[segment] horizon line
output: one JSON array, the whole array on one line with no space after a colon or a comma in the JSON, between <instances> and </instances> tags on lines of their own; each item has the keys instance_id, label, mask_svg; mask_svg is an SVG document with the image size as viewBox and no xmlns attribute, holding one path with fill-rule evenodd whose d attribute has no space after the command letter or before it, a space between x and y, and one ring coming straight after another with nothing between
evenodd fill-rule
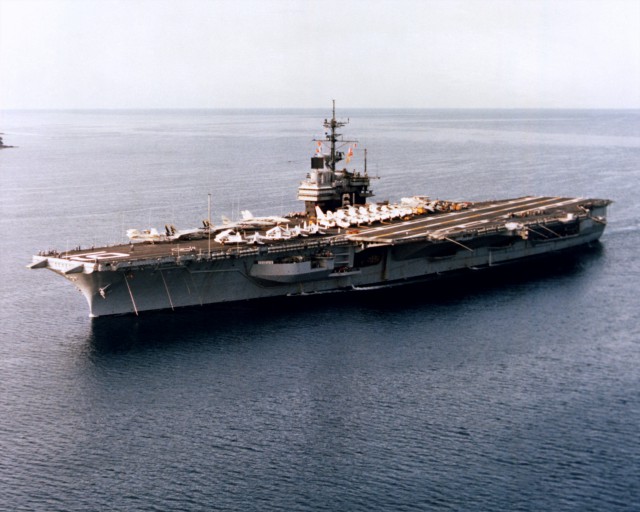
<instances>
[{"instance_id":1,"label":"horizon line","mask_svg":"<svg viewBox=\"0 0 640 512\"><path fill-rule=\"evenodd\" d=\"M0 112L17 111L192 111L215 110L267 110L271 111L300 110L326 110L327 106L305 107L280 107L250 106L242 107L232 106L230 107L0 107ZM470 110L500 110L504 111L515 110L579 110L583 111L594 110L640 110L640 106L626 107L577 107L573 106L559 107L453 107L449 106L443 107L384 107L340 106L340 109L359 110Z\"/></svg>"}]
</instances>

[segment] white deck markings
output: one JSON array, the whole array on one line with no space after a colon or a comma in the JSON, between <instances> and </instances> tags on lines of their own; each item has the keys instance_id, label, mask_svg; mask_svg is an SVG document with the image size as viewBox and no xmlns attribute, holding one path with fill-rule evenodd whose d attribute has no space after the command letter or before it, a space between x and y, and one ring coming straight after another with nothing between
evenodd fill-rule
<instances>
[{"instance_id":1,"label":"white deck markings","mask_svg":"<svg viewBox=\"0 0 640 512\"><path fill-rule=\"evenodd\" d=\"M443 224L487 214L493 208L500 207L504 210L508 206L510 210L514 205L521 203L527 203L528 209L533 201L537 201L541 199L548 199L550 198L528 197L522 198L505 202L496 203L477 208L445 214L446 218L440 216L436 216L412 220L382 228L378 227L359 232L357 236L366 236L369 232L381 237L387 231L392 234L397 231L406 230L403 226L420 224L419 226L409 229L414 230L434 227Z\"/></svg>"},{"instance_id":2,"label":"white deck markings","mask_svg":"<svg viewBox=\"0 0 640 512\"><path fill-rule=\"evenodd\" d=\"M434 231L430 234L437 234L450 232L459 229L465 229L474 227L474 226L488 222L494 221L498 221L499 217L495 217L492 219L488 219L477 221L471 222L464 225L456 225ZM555 203L545 204L540 203L535 206L537 206L558 208L559 207L568 205L572 203L577 203L583 199L578 198L563 201ZM525 210L513 210L509 213L517 213L520 211L527 211ZM415 235L408 237L403 237L403 239L412 238L416 237L421 235ZM560 198L551 198L548 200L555 199L562 199ZM491 213L496 213L496 211L492 211Z\"/></svg>"},{"instance_id":3,"label":"white deck markings","mask_svg":"<svg viewBox=\"0 0 640 512\"><path fill-rule=\"evenodd\" d=\"M433 217L413 220L387 227L368 229L350 237L355 240L361 239L378 240L394 238L403 240L424 236L428 234L445 233L461 229L468 229L475 226L492 222L499 222L501 218L507 216L499 214L521 213L531 209L544 208L556 208L580 202L583 198L537 197L528 196L520 199L496 203L465 211L449 213L446 217ZM410 231L419 233L409 235Z\"/></svg>"},{"instance_id":4,"label":"white deck markings","mask_svg":"<svg viewBox=\"0 0 640 512\"><path fill-rule=\"evenodd\" d=\"M101 251L86 253L75 255L67 258L70 260L85 262L91 262L96 260L107 259L124 258L129 256L129 254L124 253Z\"/></svg>"}]
</instances>

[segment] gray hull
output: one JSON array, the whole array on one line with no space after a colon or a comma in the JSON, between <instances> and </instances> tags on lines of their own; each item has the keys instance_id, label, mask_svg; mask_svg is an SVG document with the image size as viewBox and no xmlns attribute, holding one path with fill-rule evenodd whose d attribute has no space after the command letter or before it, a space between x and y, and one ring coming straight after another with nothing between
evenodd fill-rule
<instances>
[{"instance_id":1,"label":"gray hull","mask_svg":"<svg viewBox=\"0 0 640 512\"><path fill-rule=\"evenodd\" d=\"M216 255L197 253L162 259L115 262L107 257L97 256L94 261L84 261L80 258L35 256L31 268L49 268L68 279L82 292L88 303L91 317L142 312L146 311L301 294L309 294L391 286L423 279L435 278L466 269L479 269L575 248L599 239L605 227L602 217L586 216L575 221L575 228L563 236L533 239L510 231L463 234L455 240L416 240L409 243L387 244L359 240L357 236L341 236L323 237L317 240L234 250ZM298 259L290 262L289 257Z\"/></svg>"},{"instance_id":2,"label":"gray hull","mask_svg":"<svg viewBox=\"0 0 640 512\"><path fill-rule=\"evenodd\" d=\"M305 211L282 217L255 217L245 209L242 221L212 227L210 216L201 227L183 232L168 224L163 235L155 229L127 231L131 244L60 253L52 251L34 256L30 268L47 268L70 280L86 297L92 317L293 295L377 288L436 278L467 269L480 269L575 248L597 240L605 229L608 200L558 197L524 197L475 203L433 200L426 196L403 197L399 203L366 203L372 195L366 161L362 172L339 167L340 161L350 159L354 145L345 153L340 149L348 143L339 132L347 123L336 119L334 101L332 118L324 120L325 138L317 141L310 171L298 187L298 198L305 203Z\"/></svg>"}]
</instances>

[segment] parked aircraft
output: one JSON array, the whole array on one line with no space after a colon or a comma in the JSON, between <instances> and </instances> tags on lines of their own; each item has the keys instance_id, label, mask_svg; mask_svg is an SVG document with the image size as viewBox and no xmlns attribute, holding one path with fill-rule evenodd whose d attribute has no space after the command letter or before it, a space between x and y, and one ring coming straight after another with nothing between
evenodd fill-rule
<instances>
[{"instance_id":1,"label":"parked aircraft","mask_svg":"<svg viewBox=\"0 0 640 512\"><path fill-rule=\"evenodd\" d=\"M127 237L132 241L154 242L159 241L163 238L155 228L145 230L129 229L126 232Z\"/></svg>"}]
</instances>

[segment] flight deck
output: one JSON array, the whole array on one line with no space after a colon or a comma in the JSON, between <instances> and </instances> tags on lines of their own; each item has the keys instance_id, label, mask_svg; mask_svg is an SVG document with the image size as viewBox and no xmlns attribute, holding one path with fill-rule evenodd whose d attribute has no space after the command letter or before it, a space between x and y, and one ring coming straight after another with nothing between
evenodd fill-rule
<instances>
[{"instance_id":1,"label":"flight deck","mask_svg":"<svg viewBox=\"0 0 640 512\"><path fill-rule=\"evenodd\" d=\"M523 197L516 199L478 203L466 210L436 215L421 216L402 222L362 229L358 233L350 234L349 239L360 242L373 242L393 244L414 241L418 239L441 240L471 233L475 235L480 231L494 231L507 229L507 223L538 223L543 220L547 221L551 218L564 219L574 218L579 215L586 215L586 210L580 206L589 201L582 198L540 197Z\"/></svg>"},{"instance_id":2,"label":"flight deck","mask_svg":"<svg viewBox=\"0 0 640 512\"><path fill-rule=\"evenodd\" d=\"M113 261L118 262L129 262L197 254L204 255L227 255L272 252L279 247L289 250L295 246L306 248L330 245L341 240L366 244L397 245L415 242L420 240L435 242L446 240L452 241L482 234L504 232L525 226L532 226L557 221L577 220L580 216L585 217L589 211L581 206L594 201L581 198L546 197L530 197L473 203L465 210L443 213L424 213L405 216L404 218L385 222L351 226L347 229L337 227L327 228L313 235L293 237L285 240L264 240L259 243L248 243L246 237L242 243L229 243L215 241L215 233L198 239L170 241L128 243L98 248L80 248L62 253L43 254L82 263ZM292 217L290 227L299 225L300 220Z\"/></svg>"},{"instance_id":3,"label":"flight deck","mask_svg":"<svg viewBox=\"0 0 640 512\"><path fill-rule=\"evenodd\" d=\"M168 223L163 230L130 228L125 232L128 242L62 251L48 250L33 256L29 269L48 269L66 278L85 296L92 317L255 299L377 289L413 282L427 283L446 275L494 267L579 248L598 240L606 227L606 208L611 202L605 199L527 196L510 199L469 202L450 201L415 195L395 201L368 202L373 196L365 151L362 171L337 166L343 159L348 164L356 142L343 139L339 131L346 123L335 119L335 103L332 118L324 120L325 138L315 141L310 170L298 188L298 199L304 202L304 210L284 216L256 217L246 209L235 222L223 217L221 225L213 225L210 211L200 227L180 230Z\"/></svg>"}]
</instances>

